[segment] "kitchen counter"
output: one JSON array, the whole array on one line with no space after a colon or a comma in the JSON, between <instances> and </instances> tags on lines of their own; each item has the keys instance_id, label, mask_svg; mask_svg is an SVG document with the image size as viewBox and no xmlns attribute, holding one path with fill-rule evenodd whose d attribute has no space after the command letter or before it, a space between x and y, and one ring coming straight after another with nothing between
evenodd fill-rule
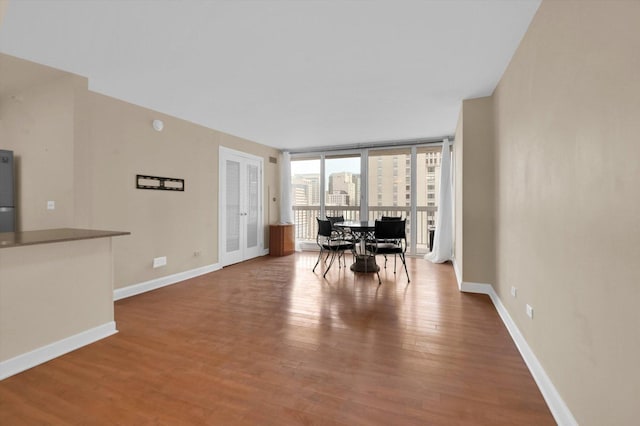
<instances>
[{"instance_id":1,"label":"kitchen counter","mask_svg":"<svg viewBox=\"0 0 640 426\"><path fill-rule=\"evenodd\" d=\"M18 232L8 232L0 233L0 249L5 248L41 244L81 240L87 239L100 238L129 235L129 232L110 231L86 229L64 228L52 229Z\"/></svg>"},{"instance_id":2,"label":"kitchen counter","mask_svg":"<svg viewBox=\"0 0 640 426\"><path fill-rule=\"evenodd\" d=\"M81 229L62 228L46 230L0 233L0 260L0 380L81 347L111 335L117 332L114 316L113 293L113 237L126 235L130 232L121 232Z\"/></svg>"}]
</instances>

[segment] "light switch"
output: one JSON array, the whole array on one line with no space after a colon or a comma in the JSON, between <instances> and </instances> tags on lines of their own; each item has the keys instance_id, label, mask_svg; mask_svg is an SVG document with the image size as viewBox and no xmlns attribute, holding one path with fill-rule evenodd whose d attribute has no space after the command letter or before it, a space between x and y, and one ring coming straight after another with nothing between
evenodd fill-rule
<instances>
[{"instance_id":1,"label":"light switch","mask_svg":"<svg viewBox=\"0 0 640 426\"><path fill-rule=\"evenodd\" d=\"M55 201L47 201L47 210L55 210Z\"/></svg>"},{"instance_id":2,"label":"light switch","mask_svg":"<svg viewBox=\"0 0 640 426\"><path fill-rule=\"evenodd\" d=\"M528 303L526 306L526 313L529 318L533 319L533 308Z\"/></svg>"}]
</instances>

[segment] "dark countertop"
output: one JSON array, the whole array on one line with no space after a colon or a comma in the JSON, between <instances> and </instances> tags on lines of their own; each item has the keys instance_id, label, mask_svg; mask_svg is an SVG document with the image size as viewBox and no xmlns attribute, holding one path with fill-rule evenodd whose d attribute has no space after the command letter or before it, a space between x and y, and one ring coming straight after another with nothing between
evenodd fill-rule
<instances>
[{"instance_id":1,"label":"dark countertop","mask_svg":"<svg viewBox=\"0 0 640 426\"><path fill-rule=\"evenodd\" d=\"M4 248L17 247L29 245L43 244L61 242L110 237L126 235L130 235L130 232L110 231L86 229L63 228L52 229L18 232L8 232L0 233L0 249Z\"/></svg>"}]
</instances>

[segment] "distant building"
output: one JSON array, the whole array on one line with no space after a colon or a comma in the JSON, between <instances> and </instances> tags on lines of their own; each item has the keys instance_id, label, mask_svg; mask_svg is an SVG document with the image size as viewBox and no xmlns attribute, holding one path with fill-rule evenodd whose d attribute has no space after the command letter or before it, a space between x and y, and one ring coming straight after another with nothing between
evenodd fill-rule
<instances>
[{"instance_id":1,"label":"distant building","mask_svg":"<svg viewBox=\"0 0 640 426\"><path fill-rule=\"evenodd\" d=\"M360 175L345 171L345 172L332 173L329 177L327 194L325 200L328 205L355 206L359 205L360 195Z\"/></svg>"},{"instance_id":2,"label":"distant building","mask_svg":"<svg viewBox=\"0 0 640 426\"><path fill-rule=\"evenodd\" d=\"M292 176L292 201L294 206L316 206L319 210L320 200L320 174L304 174ZM296 235L308 235L315 226L315 218L318 214L318 210L298 210L294 212L294 221L296 229Z\"/></svg>"},{"instance_id":3,"label":"distant building","mask_svg":"<svg viewBox=\"0 0 640 426\"><path fill-rule=\"evenodd\" d=\"M294 205L305 205L320 206L320 175L316 173L314 174L300 174L292 176L293 201Z\"/></svg>"},{"instance_id":4,"label":"distant building","mask_svg":"<svg viewBox=\"0 0 640 426\"><path fill-rule=\"evenodd\" d=\"M326 196L326 206L349 206L350 197L347 193L340 191L339 192L329 193Z\"/></svg>"}]
</instances>

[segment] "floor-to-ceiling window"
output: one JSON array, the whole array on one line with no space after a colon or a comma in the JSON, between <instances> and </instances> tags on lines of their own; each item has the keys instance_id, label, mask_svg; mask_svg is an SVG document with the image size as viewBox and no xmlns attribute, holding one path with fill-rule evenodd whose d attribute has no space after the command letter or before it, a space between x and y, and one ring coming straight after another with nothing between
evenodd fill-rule
<instances>
[{"instance_id":1,"label":"floor-to-ceiling window","mask_svg":"<svg viewBox=\"0 0 640 426\"><path fill-rule=\"evenodd\" d=\"M325 155L325 214L328 216L342 216L347 220L360 220L361 190L361 165L360 153L356 154Z\"/></svg>"},{"instance_id":2,"label":"floor-to-ceiling window","mask_svg":"<svg viewBox=\"0 0 640 426\"><path fill-rule=\"evenodd\" d=\"M394 217L400 217L407 220L407 243L410 248L411 234L412 211L411 158L411 148L398 148L394 149L386 149L368 150L368 177L367 181L368 203L368 220L379 219L383 216Z\"/></svg>"},{"instance_id":3,"label":"floor-to-ceiling window","mask_svg":"<svg viewBox=\"0 0 640 426\"><path fill-rule=\"evenodd\" d=\"M406 217L408 242L410 254L421 254L430 251L430 236L437 225L435 221L439 198L438 192L441 148L440 144L394 147L378 147L347 151L329 151L321 153L291 154L292 197L297 240L315 241L317 230L316 217L344 215L345 220L374 220L384 216Z\"/></svg>"},{"instance_id":4,"label":"floor-to-ceiling window","mask_svg":"<svg viewBox=\"0 0 640 426\"><path fill-rule=\"evenodd\" d=\"M431 242L436 224L436 215L439 199L440 166L441 152L441 147L419 147L416 151L416 192L415 196L416 214L416 253L425 253L430 251Z\"/></svg>"},{"instance_id":5,"label":"floor-to-ceiling window","mask_svg":"<svg viewBox=\"0 0 640 426\"><path fill-rule=\"evenodd\" d=\"M303 240L308 240L315 239L317 232L317 226L316 217L323 216L322 208L321 169L323 159L319 156L311 157L302 157L291 158L291 177L292 201L294 217L296 239Z\"/></svg>"}]
</instances>

